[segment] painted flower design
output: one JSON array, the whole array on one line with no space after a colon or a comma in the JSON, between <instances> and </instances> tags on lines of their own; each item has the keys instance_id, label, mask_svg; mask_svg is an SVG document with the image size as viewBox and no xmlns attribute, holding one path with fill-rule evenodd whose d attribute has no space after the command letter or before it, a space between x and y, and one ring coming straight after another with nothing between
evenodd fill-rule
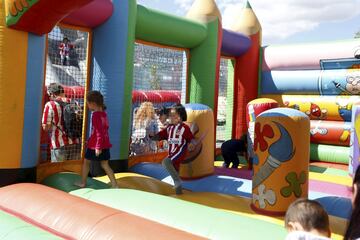
<instances>
[{"instance_id":1,"label":"painted flower design","mask_svg":"<svg viewBox=\"0 0 360 240\"><path fill-rule=\"evenodd\" d=\"M293 192L296 197L300 197L302 194L302 190L301 185L303 185L306 181L306 174L303 170L298 177L297 172L290 172L285 178L289 185L282 188L281 190L281 194L285 197L290 197L292 194Z\"/></svg>"},{"instance_id":2,"label":"painted flower design","mask_svg":"<svg viewBox=\"0 0 360 240\"><path fill-rule=\"evenodd\" d=\"M266 188L264 184L260 184L258 188L258 196L257 194L253 194L253 204L255 204L257 200L259 202L259 206L262 210L263 209L266 207L267 203L270 205L274 205L276 201L276 196L274 191L270 189L268 190L266 190Z\"/></svg>"},{"instance_id":3,"label":"painted flower design","mask_svg":"<svg viewBox=\"0 0 360 240\"><path fill-rule=\"evenodd\" d=\"M264 125L262 129L261 130L261 125L258 121L255 125L255 132L254 149L256 152L258 146L263 153L268 147L268 144L266 140L265 141L265 137L268 138L273 138L274 136L274 132L271 126L267 124Z\"/></svg>"}]
</instances>

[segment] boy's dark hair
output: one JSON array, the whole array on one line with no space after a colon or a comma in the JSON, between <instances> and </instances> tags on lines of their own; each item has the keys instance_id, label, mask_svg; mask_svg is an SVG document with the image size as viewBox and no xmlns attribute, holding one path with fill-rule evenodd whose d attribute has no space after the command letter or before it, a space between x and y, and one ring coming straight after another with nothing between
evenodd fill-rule
<instances>
[{"instance_id":1,"label":"boy's dark hair","mask_svg":"<svg viewBox=\"0 0 360 240\"><path fill-rule=\"evenodd\" d=\"M329 218L327 213L321 205L321 204L316 201L301 198L293 202L289 207L286 213L285 218L285 227L289 227L289 222L298 222L302 226L305 231L310 231L314 229L320 231L329 232Z\"/></svg>"},{"instance_id":2,"label":"boy's dark hair","mask_svg":"<svg viewBox=\"0 0 360 240\"><path fill-rule=\"evenodd\" d=\"M345 240L349 240L356 239L360 238L360 191L360 167L358 167L354 176L353 183L353 189L356 184L357 188L357 193L354 200L353 204L353 208L349 223L344 237Z\"/></svg>"},{"instance_id":3,"label":"boy's dark hair","mask_svg":"<svg viewBox=\"0 0 360 240\"><path fill-rule=\"evenodd\" d=\"M187 113L185 107L181 104L179 103L174 105L170 108L173 109L174 109L180 117L182 121L187 121Z\"/></svg>"},{"instance_id":4,"label":"boy's dark hair","mask_svg":"<svg viewBox=\"0 0 360 240\"><path fill-rule=\"evenodd\" d=\"M97 105L102 107L105 111L106 109L106 107L104 103L104 99L102 94L98 91L89 91L86 96L87 103L88 102L89 102L97 104Z\"/></svg>"},{"instance_id":5,"label":"boy's dark hair","mask_svg":"<svg viewBox=\"0 0 360 240\"><path fill-rule=\"evenodd\" d=\"M47 91L48 95L53 95L57 96L63 93L64 93L64 87L57 83L52 83L47 87Z\"/></svg>"},{"instance_id":6,"label":"boy's dark hair","mask_svg":"<svg viewBox=\"0 0 360 240\"><path fill-rule=\"evenodd\" d=\"M168 115L169 113L169 109L165 107L160 108L158 111L157 110L157 114L160 116L164 115Z\"/></svg>"},{"instance_id":7,"label":"boy's dark hair","mask_svg":"<svg viewBox=\"0 0 360 240\"><path fill-rule=\"evenodd\" d=\"M64 37L63 40L64 43L65 41L66 39L69 43L70 40L66 37Z\"/></svg>"}]
</instances>

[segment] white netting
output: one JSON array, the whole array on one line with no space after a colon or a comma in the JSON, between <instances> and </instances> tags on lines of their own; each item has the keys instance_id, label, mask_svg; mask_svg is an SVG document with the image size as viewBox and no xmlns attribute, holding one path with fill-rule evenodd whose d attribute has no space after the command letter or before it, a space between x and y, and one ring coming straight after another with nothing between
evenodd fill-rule
<instances>
[{"instance_id":1,"label":"white netting","mask_svg":"<svg viewBox=\"0 0 360 240\"><path fill-rule=\"evenodd\" d=\"M77 107L75 111L81 115L83 111L85 87L87 80L88 68L87 64L88 44L89 33L64 27L57 26L48 34L45 80L44 105L50 100L48 95L49 85L57 84L61 86L64 91L65 102L67 101ZM71 160L80 159L81 145L81 136L77 137L71 137L67 135L79 136L74 134L75 130L65 127L64 110L65 105L60 104L60 110L57 107L54 114L54 106L51 110L53 119L51 122L53 126L47 131L42 131L41 136L41 158L39 162ZM56 114L61 115L61 123L56 124ZM58 135L66 135L65 138ZM53 150L50 151L52 145Z\"/></svg>"},{"instance_id":2,"label":"white netting","mask_svg":"<svg viewBox=\"0 0 360 240\"><path fill-rule=\"evenodd\" d=\"M162 114L165 109L177 103L185 103L186 98L187 66L187 57L185 51L159 47L137 43L135 44L134 65L133 92L132 105L133 114L132 119L132 134L131 155L136 155L152 153L166 149L166 143L157 144L151 141L147 137L149 133L155 133L164 127L166 116ZM140 105L145 102L149 102L152 104L146 104ZM160 115L161 115L164 121L160 121ZM138 111L139 118L135 118ZM142 115L140 118L140 112Z\"/></svg>"},{"instance_id":3,"label":"white netting","mask_svg":"<svg viewBox=\"0 0 360 240\"><path fill-rule=\"evenodd\" d=\"M232 124L233 94L234 68L233 70L232 60L223 58L221 58L220 65L219 83L218 100L217 118L216 139L218 148L224 141L231 139Z\"/></svg>"}]
</instances>

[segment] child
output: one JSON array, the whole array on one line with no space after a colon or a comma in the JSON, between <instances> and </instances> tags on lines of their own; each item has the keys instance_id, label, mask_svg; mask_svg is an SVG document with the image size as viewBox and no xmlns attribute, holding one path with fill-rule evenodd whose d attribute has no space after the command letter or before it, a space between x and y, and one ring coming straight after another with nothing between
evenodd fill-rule
<instances>
[{"instance_id":1,"label":"child","mask_svg":"<svg viewBox=\"0 0 360 240\"><path fill-rule=\"evenodd\" d=\"M312 200L302 199L298 199L290 205L286 213L285 220L285 226L289 233L286 240L325 240L330 239L331 233L329 225L329 218L327 212L323 208L318 202Z\"/></svg>"},{"instance_id":2,"label":"child","mask_svg":"<svg viewBox=\"0 0 360 240\"><path fill-rule=\"evenodd\" d=\"M88 140L87 145L84 162L82 170L82 182L75 185L81 187L85 187L87 178L89 171L90 161L100 161L102 167L109 178L111 182L111 186L114 188L118 188L113 171L109 166L108 161L110 158L110 149L112 146L110 142L108 133L109 125L107 115L105 111L106 107L104 103L102 94L98 91L89 91L86 97L88 109L93 112L92 115L92 125L91 135Z\"/></svg>"},{"instance_id":3,"label":"child","mask_svg":"<svg viewBox=\"0 0 360 240\"><path fill-rule=\"evenodd\" d=\"M158 123L159 129L161 131L165 129L166 129L169 124L169 109L165 107L163 107L157 110ZM158 151L167 151L168 149L168 145L166 140L163 140L159 142L158 147Z\"/></svg>"},{"instance_id":4,"label":"child","mask_svg":"<svg viewBox=\"0 0 360 240\"><path fill-rule=\"evenodd\" d=\"M163 107L157 112L158 118L158 124L160 131L166 128L169 124L168 118L169 112L169 110L167 108Z\"/></svg>"},{"instance_id":5,"label":"child","mask_svg":"<svg viewBox=\"0 0 360 240\"><path fill-rule=\"evenodd\" d=\"M352 213L350 219L344 238L344 240L351 240L360 239L360 193L359 195L360 187L360 167L358 167L355 174L353 181L352 190L353 188L352 205L353 208Z\"/></svg>"},{"instance_id":6,"label":"child","mask_svg":"<svg viewBox=\"0 0 360 240\"><path fill-rule=\"evenodd\" d=\"M154 135L159 132L158 127L158 123L156 117L154 108L152 102L143 102L140 106L135 115L133 123L132 135L131 139L130 150L131 151L130 155L139 155L144 154L153 153L157 151L157 144L149 138L149 135Z\"/></svg>"},{"instance_id":7,"label":"child","mask_svg":"<svg viewBox=\"0 0 360 240\"><path fill-rule=\"evenodd\" d=\"M70 65L70 56L69 58L70 51L74 46L72 45L67 37L64 37L62 42L59 47L61 60L61 64L64 65Z\"/></svg>"},{"instance_id":8,"label":"child","mask_svg":"<svg viewBox=\"0 0 360 240\"><path fill-rule=\"evenodd\" d=\"M243 156L247 159L247 135L245 134L239 139L232 139L224 142L221 147L221 152L224 159L224 162L223 167L228 168L230 167L230 163L232 163L232 168L233 168L237 169L240 163L238 156L238 153Z\"/></svg>"},{"instance_id":9,"label":"child","mask_svg":"<svg viewBox=\"0 0 360 240\"><path fill-rule=\"evenodd\" d=\"M168 157L163 160L162 163L163 167L168 171L174 182L176 194L182 194L182 190L181 181L178 172L181 162L184 161L185 155L187 150L191 152L194 148L194 137L188 125L183 122L187 120L187 116L185 108L181 104L177 104L171 108L169 116L170 118L170 125L165 129L160 132L154 136L149 136L154 140L167 140L169 145L169 150Z\"/></svg>"}]
</instances>

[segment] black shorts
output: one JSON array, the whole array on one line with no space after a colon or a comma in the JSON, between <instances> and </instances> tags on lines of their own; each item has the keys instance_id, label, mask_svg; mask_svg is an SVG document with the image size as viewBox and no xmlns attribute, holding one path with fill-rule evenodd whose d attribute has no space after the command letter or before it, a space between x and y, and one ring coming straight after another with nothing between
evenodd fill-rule
<instances>
[{"instance_id":1,"label":"black shorts","mask_svg":"<svg viewBox=\"0 0 360 240\"><path fill-rule=\"evenodd\" d=\"M110 150L108 149L102 149L102 151L100 155L98 156L96 156L95 151L94 149L86 149L85 158L85 159L93 161L100 161L109 160L110 158Z\"/></svg>"}]
</instances>

